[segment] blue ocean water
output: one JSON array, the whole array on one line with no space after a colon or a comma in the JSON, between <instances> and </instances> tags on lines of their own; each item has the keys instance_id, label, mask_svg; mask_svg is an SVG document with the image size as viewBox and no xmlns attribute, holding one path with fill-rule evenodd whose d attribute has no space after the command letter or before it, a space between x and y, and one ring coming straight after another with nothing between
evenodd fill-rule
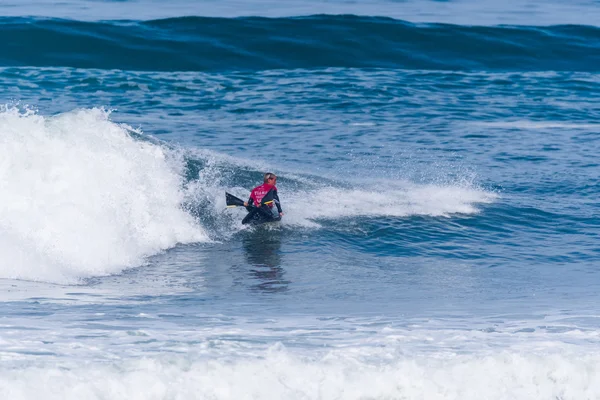
<instances>
[{"instance_id":1,"label":"blue ocean water","mask_svg":"<svg viewBox=\"0 0 600 400\"><path fill-rule=\"evenodd\" d=\"M0 239L0 397L9 399L312 399L596 399L600 397L599 235L600 57L599 2L394 1L359 2L185 1L67 1L57 4L40 0L25 4L7 1L0 5ZM225 190L244 198L268 170L276 173L285 216L280 224L255 228L240 225L245 211L225 208Z\"/></svg>"}]
</instances>

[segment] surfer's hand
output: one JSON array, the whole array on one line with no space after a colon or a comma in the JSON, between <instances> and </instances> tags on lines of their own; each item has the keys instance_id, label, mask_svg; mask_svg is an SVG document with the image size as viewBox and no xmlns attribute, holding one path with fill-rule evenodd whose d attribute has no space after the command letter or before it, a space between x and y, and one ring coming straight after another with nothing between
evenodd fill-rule
<instances>
[{"instance_id":1,"label":"surfer's hand","mask_svg":"<svg viewBox=\"0 0 600 400\"><path fill-rule=\"evenodd\" d=\"M245 202L243 203L245 207L248 207L248 202Z\"/></svg>"},{"instance_id":2,"label":"surfer's hand","mask_svg":"<svg viewBox=\"0 0 600 400\"><path fill-rule=\"evenodd\" d=\"M279 214L280 217L284 215L283 211L282 213L281 211Z\"/></svg>"}]
</instances>

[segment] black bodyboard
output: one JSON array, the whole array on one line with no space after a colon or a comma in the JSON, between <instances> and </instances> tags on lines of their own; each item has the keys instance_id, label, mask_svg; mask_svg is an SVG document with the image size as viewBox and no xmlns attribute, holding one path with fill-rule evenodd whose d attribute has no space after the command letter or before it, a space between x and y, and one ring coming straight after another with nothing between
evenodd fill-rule
<instances>
[{"instance_id":1,"label":"black bodyboard","mask_svg":"<svg viewBox=\"0 0 600 400\"><path fill-rule=\"evenodd\" d=\"M275 216L272 211L268 204L276 201L274 198L274 191L271 189L263 198L259 207L252 207L249 211L248 215L242 220L242 224L262 224L268 222L274 222L282 220L279 215Z\"/></svg>"},{"instance_id":2,"label":"black bodyboard","mask_svg":"<svg viewBox=\"0 0 600 400\"><path fill-rule=\"evenodd\" d=\"M260 207L254 207L254 209L250 211L242 221L242 224L249 224L258 225L269 222L274 222L282 220L280 216L275 216L272 212L268 206L262 206Z\"/></svg>"},{"instance_id":3,"label":"black bodyboard","mask_svg":"<svg viewBox=\"0 0 600 400\"><path fill-rule=\"evenodd\" d=\"M226 192L225 194L226 196L226 205L229 206L244 206L244 202L243 200L238 198L235 196L231 195L231 194Z\"/></svg>"}]
</instances>

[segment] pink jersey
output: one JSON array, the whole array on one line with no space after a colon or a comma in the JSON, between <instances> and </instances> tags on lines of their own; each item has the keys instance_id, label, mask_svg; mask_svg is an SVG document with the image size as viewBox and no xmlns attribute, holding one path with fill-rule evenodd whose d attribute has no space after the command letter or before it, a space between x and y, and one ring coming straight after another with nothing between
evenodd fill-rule
<instances>
[{"instance_id":1,"label":"pink jersey","mask_svg":"<svg viewBox=\"0 0 600 400\"><path fill-rule=\"evenodd\" d=\"M277 190L275 186L267 183L264 183L264 184L257 187L252 190L250 196L256 205L260 205L261 202L264 196L272 189L273 189ZM271 203L267 205L270 207L274 207L272 203Z\"/></svg>"}]
</instances>

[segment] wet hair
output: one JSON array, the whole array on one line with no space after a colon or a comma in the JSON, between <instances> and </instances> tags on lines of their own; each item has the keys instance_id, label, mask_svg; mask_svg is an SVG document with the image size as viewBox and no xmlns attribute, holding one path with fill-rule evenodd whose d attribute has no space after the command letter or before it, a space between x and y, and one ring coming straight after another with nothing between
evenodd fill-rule
<instances>
[{"instance_id":1,"label":"wet hair","mask_svg":"<svg viewBox=\"0 0 600 400\"><path fill-rule=\"evenodd\" d=\"M272 179L276 179L276 175L272 173L268 172L264 174L264 183L268 183L269 179L274 178Z\"/></svg>"}]
</instances>

